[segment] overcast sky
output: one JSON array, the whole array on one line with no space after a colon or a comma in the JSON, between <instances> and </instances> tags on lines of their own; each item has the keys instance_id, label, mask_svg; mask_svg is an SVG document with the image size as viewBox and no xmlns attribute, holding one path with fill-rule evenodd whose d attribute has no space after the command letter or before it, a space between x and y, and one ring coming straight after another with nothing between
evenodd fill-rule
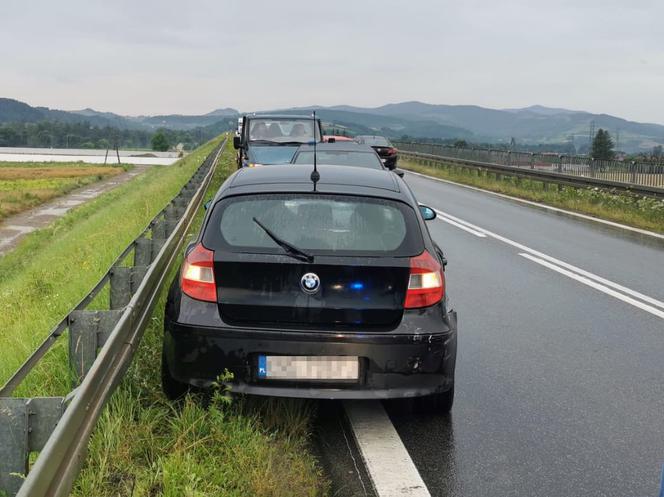
<instances>
[{"instance_id":1,"label":"overcast sky","mask_svg":"<svg viewBox=\"0 0 664 497\"><path fill-rule=\"evenodd\" d=\"M664 123L664 1L564 0L533 1L457 0L360 1L219 0L213 1L76 0L52 1L3 0L0 9L0 96L14 98L36 105L70 110L87 107L124 114L197 114L228 106L247 111L316 104L374 106L408 100L450 104L473 104L495 108L521 107L537 104L611 114L639 121Z\"/></svg>"}]
</instances>

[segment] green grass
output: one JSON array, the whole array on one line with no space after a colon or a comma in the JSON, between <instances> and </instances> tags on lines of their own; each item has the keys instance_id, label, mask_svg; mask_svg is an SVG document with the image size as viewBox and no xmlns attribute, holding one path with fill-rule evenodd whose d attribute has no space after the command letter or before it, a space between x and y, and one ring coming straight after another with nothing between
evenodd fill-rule
<instances>
[{"instance_id":1,"label":"green grass","mask_svg":"<svg viewBox=\"0 0 664 497\"><path fill-rule=\"evenodd\" d=\"M223 392L217 391L209 404L194 396L187 397L181 406L166 401L160 389L160 357L163 332L163 311L167 290L166 286L128 373L101 418L90 442L88 458L76 483L72 495L80 497L93 495L102 497L135 496L201 497L206 496L315 496L328 494L328 485L308 447L313 409L313 403L294 400L274 399L245 399L231 402ZM227 147L206 197L211 198L227 175L235 169L232 147ZM192 237L200 224L203 214L202 208L188 236ZM167 279L168 284L175 275L177 263Z\"/></svg>"},{"instance_id":2,"label":"green grass","mask_svg":"<svg viewBox=\"0 0 664 497\"><path fill-rule=\"evenodd\" d=\"M0 300L3 308L0 317L0 383L4 383L47 334L92 287L108 269L117 256L145 227L154 216L173 198L219 140L215 140L203 146L172 166L153 166L148 171L129 182L71 211L48 227L26 236L14 250L0 258ZM69 391L70 387L66 356L66 338L63 337L17 391L16 395L61 395Z\"/></svg>"},{"instance_id":3,"label":"green grass","mask_svg":"<svg viewBox=\"0 0 664 497\"><path fill-rule=\"evenodd\" d=\"M580 188L565 186L560 188L556 185L504 175L498 179L494 173L470 168L464 168L459 165L440 163L436 166L425 165L403 159L399 164L401 168L456 182L537 202L644 229L664 233L664 201L615 191L606 191L595 188Z\"/></svg>"},{"instance_id":4,"label":"green grass","mask_svg":"<svg viewBox=\"0 0 664 497\"><path fill-rule=\"evenodd\" d=\"M74 163L32 162L27 163L13 162L0 162L0 221L10 216L67 193L75 189L121 173L127 170L131 166L97 166Z\"/></svg>"}]
</instances>

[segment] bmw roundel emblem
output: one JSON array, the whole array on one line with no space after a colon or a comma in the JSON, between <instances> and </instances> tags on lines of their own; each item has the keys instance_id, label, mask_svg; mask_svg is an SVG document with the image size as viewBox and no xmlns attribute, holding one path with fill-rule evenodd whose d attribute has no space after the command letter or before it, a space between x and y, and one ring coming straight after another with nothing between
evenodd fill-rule
<instances>
[{"instance_id":1,"label":"bmw roundel emblem","mask_svg":"<svg viewBox=\"0 0 664 497\"><path fill-rule=\"evenodd\" d=\"M302 276L300 283L302 289L305 293L312 294L316 293L320 287L320 280L318 276L314 273L307 273Z\"/></svg>"}]
</instances>

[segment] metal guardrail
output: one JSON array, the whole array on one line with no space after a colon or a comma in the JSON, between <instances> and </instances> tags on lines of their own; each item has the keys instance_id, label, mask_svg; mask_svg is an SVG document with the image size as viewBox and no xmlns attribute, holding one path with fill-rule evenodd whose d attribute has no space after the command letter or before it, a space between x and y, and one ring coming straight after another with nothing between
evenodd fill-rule
<instances>
[{"instance_id":1,"label":"metal guardrail","mask_svg":"<svg viewBox=\"0 0 664 497\"><path fill-rule=\"evenodd\" d=\"M0 390L0 494L4 491L8 496L29 497L59 497L68 495L82 463L89 438L101 412L129 365L150 317L165 278L176 258L184 237L201 203L227 139L224 140L205 160L179 194L153 220L145 230L120 256L89 294L52 330L44 341ZM8 397L65 331L69 331L69 360L77 386L66 397L22 398ZM110 287L110 310L93 311L85 309L107 283ZM41 451L32 468L28 471L28 456L33 451ZM120 265L133 250L134 266ZM24 481L21 475L28 474Z\"/></svg>"},{"instance_id":2,"label":"metal guardrail","mask_svg":"<svg viewBox=\"0 0 664 497\"><path fill-rule=\"evenodd\" d=\"M401 155L409 155L415 159L463 164L468 166L500 171L507 174L535 179L547 182L577 186L586 186L621 190L654 197L664 197L664 165L629 162L595 160L587 157L547 154L539 154L483 149L461 148L437 144L402 142L393 142L399 149Z\"/></svg>"}]
</instances>

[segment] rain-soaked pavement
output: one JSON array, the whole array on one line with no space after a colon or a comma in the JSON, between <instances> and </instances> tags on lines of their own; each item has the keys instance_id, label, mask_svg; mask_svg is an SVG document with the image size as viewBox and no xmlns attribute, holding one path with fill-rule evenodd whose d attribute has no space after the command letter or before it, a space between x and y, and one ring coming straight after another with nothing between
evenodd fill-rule
<instances>
[{"instance_id":1,"label":"rain-soaked pavement","mask_svg":"<svg viewBox=\"0 0 664 497\"><path fill-rule=\"evenodd\" d=\"M664 241L539 209L497 197L407 174L406 178L420 201L473 226L487 229L473 233L439 219L428 224L432 235L446 253L448 291L459 314L459 356L457 365L456 402L450 417L424 417L388 404L387 410L432 496L547 496L585 496L638 497L658 495L664 453Z\"/></svg>"}]
</instances>

